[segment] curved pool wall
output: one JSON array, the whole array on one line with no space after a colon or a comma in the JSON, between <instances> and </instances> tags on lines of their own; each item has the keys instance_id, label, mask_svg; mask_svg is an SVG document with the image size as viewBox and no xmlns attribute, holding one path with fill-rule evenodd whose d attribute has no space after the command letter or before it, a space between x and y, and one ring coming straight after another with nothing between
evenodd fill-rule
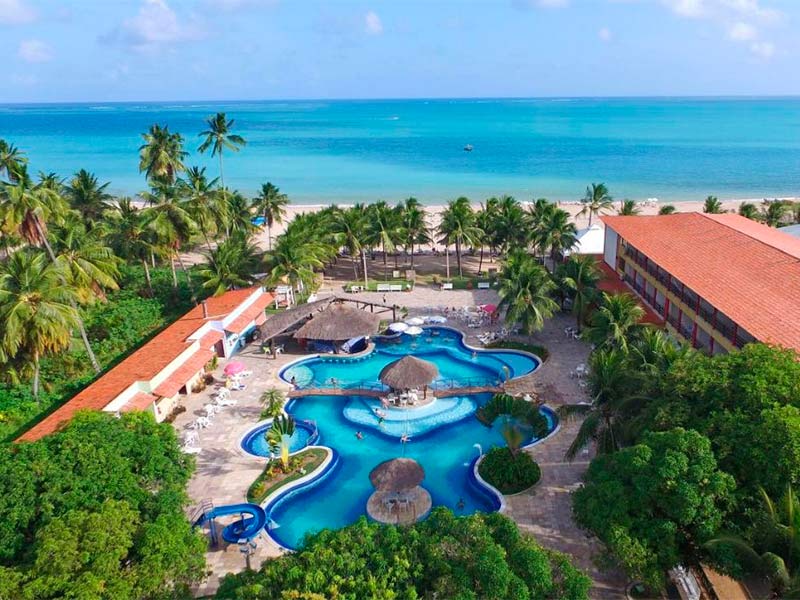
<instances>
[{"instance_id":1,"label":"curved pool wall","mask_svg":"<svg viewBox=\"0 0 800 600\"><path fill-rule=\"evenodd\" d=\"M320 425L319 445L331 448L336 456L321 472L313 474L310 480L286 490L282 490L264 503L271 525L267 532L278 545L287 549L297 548L306 534L325 528L338 528L351 524L365 513L366 502L373 489L369 481L369 472L382 461L401 456L413 457L424 467L426 475L422 484L431 493L434 506L446 506L458 514L495 511L503 508L503 497L476 474L477 444L484 453L494 446L504 445L500 419L491 429L485 426L470 414L457 422L443 424L425 433L412 436L410 443L402 444L394 436L375 430L361 428L344 417L343 410L347 402L360 397L314 395L292 400L285 409L295 417L314 421ZM558 427L557 417L549 408L542 408L552 432ZM477 407L490 399L491 394L471 395ZM364 431L364 438L359 440L355 437L356 431ZM529 436L525 441L529 444L538 442Z\"/></svg>"},{"instance_id":2,"label":"curved pool wall","mask_svg":"<svg viewBox=\"0 0 800 600\"><path fill-rule=\"evenodd\" d=\"M244 434L241 439L239 444L242 450L251 455L259 457L270 457L272 454L269 449L264 434L270 429L272 422L272 418L259 423ZM295 420L295 431L290 440L290 454L296 453L311 445L315 444L319 437L318 429L313 423L300 420Z\"/></svg>"},{"instance_id":3,"label":"curved pool wall","mask_svg":"<svg viewBox=\"0 0 800 600\"><path fill-rule=\"evenodd\" d=\"M471 384L495 384L531 373L541 365L541 359L533 354L519 350L474 348L465 342L465 333L449 327L431 326L423 328L423 334L414 337L404 334L375 337L372 349L357 356L339 355L314 355L291 362L280 370L279 377L290 384L294 377L296 387L322 389L334 387L330 379L336 379L335 387L346 389L362 387L385 389L378 379L379 371L389 363L407 355L414 355L437 364L441 376L430 387L449 387L460 382L459 388Z\"/></svg>"}]
</instances>

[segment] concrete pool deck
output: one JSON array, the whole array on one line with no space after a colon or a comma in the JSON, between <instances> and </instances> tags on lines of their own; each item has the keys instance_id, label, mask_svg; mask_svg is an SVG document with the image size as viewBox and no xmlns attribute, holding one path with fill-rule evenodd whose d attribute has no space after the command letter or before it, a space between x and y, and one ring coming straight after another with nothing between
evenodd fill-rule
<instances>
[{"instance_id":1,"label":"concrete pool deck","mask_svg":"<svg viewBox=\"0 0 800 600\"><path fill-rule=\"evenodd\" d=\"M580 456L571 464L562 458L579 426L579 421L563 423L557 433L529 450L542 467L542 480L531 490L506 498L506 514L515 520L523 530L532 533L544 547L570 554L575 565L588 573L593 580L592 598L623 598L626 580L620 573L600 570L594 563L601 546L594 538L579 528L572 517L570 493L578 487L591 457L590 452ZM210 427L199 432L201 452L196 458L197 469L189 483L188 492L197 507L206 499L218 505L242 502L250 485L264 468L265 460L245 454L239 447L240 438L258 422L261 411L260 397L267 389L278 388L288 392L290 386L278 379L278 373L288 363L299 358L300 354L279 354L275 360L260 352L257 345L251 345L235 356L254 374L246 380L246 390L232 393L238 403L213 417ZM537 371L513 381L506 388L516 394L537 393L544 402L555 409L562 404L587 400L586 393L570 375L577 365L588 361L589 345L564 336L564 328L575 324L570 315L557 315L546 322L544 330L532 336L513 336L509 339L541 345L549 350L549 358ZM386 293L387 301L408 308L409 317L433 312L432 306L460 306L498 302L497 294L492 290L471 290L441 291L419 288L413 292ZM236 545L209 551L206 556L210 577L194 590L197 596L214 594L223 575L245 570L245 558ZM185 401L186 410L173 421L179 435L183 436L191 422L204 413L203 406L210 402L213 389L209 388ZM256 569L264 559L277 556L283 552L263 533L257 540L257 548L250 560ZM478 337L482 332L499 330L501 325L469 329L464 323L451 320L446 325L466 333L466 344L481 347ZM374 301L380 295L365 293L351 296ZM215 374L220 376L224 365L222 361Z\"/></svg>"}]
</instances>

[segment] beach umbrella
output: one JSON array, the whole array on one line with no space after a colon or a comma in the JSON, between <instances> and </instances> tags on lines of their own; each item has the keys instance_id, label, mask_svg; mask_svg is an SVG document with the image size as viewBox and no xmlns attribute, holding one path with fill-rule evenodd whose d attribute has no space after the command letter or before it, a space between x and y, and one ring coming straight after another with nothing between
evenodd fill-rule
<instances>
[{"instance_id":1,"label":"beach umbrella","mask_svg":"<svg viewBox=\"0 0 800 600\"><path fill-rule=\"evenodd\" d=\"M389 325L388 328L390 331L397 332L402 332L406 331L410 326L403 322L394 322Z\"/></svg>"},{"instance_id":2,"label":"beach umbrella","mask_svg":"<svg viewBox=\"0 0 800 600\"><path fill-rule=\"evenodd\" d=\"M419 335L423 333L423 329L417 326L412 326L405 330L406 334L414 336Z\"/></svg>"},{"instance_id":3,"label":"beach umbrella","mask_svg":"<svg viewBox=\"0 0 800 600\"><path fill-rule=\"evenodd\" d=\"M482 306L482 310L485 312L490 314L493 313L497 310L497 306L494 304L489 303Z\"/></svg>"},{"instance_id":4,"label":"beach umbrella","mask_svg":"<svg viewBox=\"0 0 800 600\"><path fill-rule=\"evenodd\" d=\"M409 325L412 326L419 326L424 324L424 320L422 318L418 317L415 317L408 319L404 322Z\"/></svg>"},{"instance_id":5,"label":"beach umbrella","mask_svg":"<svg viewBox=\"0 0 800 600\"><path fill-rule=\"evenodd\" d=\"M370 472L370 480L375 488L382 491L392 491L396 492L412 490L421 483L425 475L422 466L414 460L409 458L398 458L382 462Z\"/></svg>"},{"instance_id":6,"label":"beach umbrella","mask_svg":"<svg viewBox=\"0 0 800 600\"><path fill-rule=\"evenodd\" d=\"M428 385L439 375L438 367L433 363L408 355L385 366L378 375L381 382L393 389L408 389L417 388Z\"/></svg>"},{"instance_id":7,"label":"beach umbrella","mask_svg":"<svg viewBox=\"0 0 800 600\"><path fill-rule=\"evenodd\" d=\"M225 375L234 375L240 373L245 370L245 365L241 362L235 361L237 362L232 362L226 365L223 371Z\"/></svg>"}]
</instances>

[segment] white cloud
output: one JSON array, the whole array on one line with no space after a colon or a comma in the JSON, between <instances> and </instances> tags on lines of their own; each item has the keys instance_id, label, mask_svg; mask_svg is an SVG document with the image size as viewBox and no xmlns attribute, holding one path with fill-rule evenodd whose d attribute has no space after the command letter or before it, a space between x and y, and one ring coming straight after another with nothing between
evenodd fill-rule
<instances>
[{"instance_id":1,"label":"white cloud","mask_svg":"<svg viewBox=\"0 0 800 600\"><path fill-rule=\"evenodd\" d=\"M367 34L374 35L379 35L383 33L383 25L381 20L379 16L373 11L368 11L365 16L365 30Z\"/></svg>"},{"instance_id":2,"label":"white cloud","mask_svg":"<svg viewBox=\"0 0 800 600\"><path fill-rule=\"evenodd\" d=\"M37 12L21 0L0 0L0 25L15 25L29 23L37 19Z\"/></svg>"},{"instance_id":3,"label":"white cloud","mask_svg":"<svg viewBox=\"0 0 800 600\"><path fill-rule=\"evenodd\" d=\"M139 51L147 51L154 50L162 46L180 42L202 39L206 34L196 21L191 20L187 23L183 23L165 0L143 0L138 12L135 16L124 20L119 28L105 38L112 40L120 40L129 44Z\"/></svg>"},{"instance_id":4,"label":"white cloud","mask_svg":"<svg viewBox=\"0 0 800 600\"><path fill-rule=\"evenodd\" d=\"M706 12L705 0L662 0L663 3L670 9L677 14L684 17L697 18L702 17Z\"/></svg>"},{"instance_id":5,"label":"white cloud","mask_svg":"<svg viewBox=\"0 0 800 600\"><path fill-rule=\"evenodd\" d=\"M757 41L750 44L749 49L750 47L751 52L760 58L767 59L771 58L775 51L775 47L774 44L768 41Z\"/></svg>"},{"instance_id":6,"label":"white cloud","mask_svg":"<svg viewBox=\"0 0 800 600\"><path fill-rule=\"evenodd\" d=\"M757 36L757 29L748 23L740 22L736 22L731 25L728 30L728 35L732 41L745 41L754 40Z\"/></svg>"},{"instance_id":7,"label":"white cloud","mask_svg":"<svg viewBox=\"0 0 800 600\"><path fill-rule=\"evenodd\" d=\"M18 49L18 56L23 60L29 63L39 63L46 62L52 59L52 51L49 45L40 40L34 39L28 39L20 42Z\"/></svg>"},{"instance_id":8,"label":"white cloud","mask_svg":"<svg viewBox=\"0 0 800 600\"><path fill-rule=\"evenodd\" d=\"M598 32L598 36L600 40L606 42L610 41L612 37L612 33L608 27L602 27Z\"/></svg>"}]
</instances>

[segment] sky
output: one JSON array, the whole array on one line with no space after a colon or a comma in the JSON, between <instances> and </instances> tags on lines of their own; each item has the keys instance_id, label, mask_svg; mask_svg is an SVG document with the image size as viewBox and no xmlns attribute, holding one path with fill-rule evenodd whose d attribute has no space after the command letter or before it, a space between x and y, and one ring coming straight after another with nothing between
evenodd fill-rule
<instances>
[{"instance_id":1,"label":"sky","mask_svg":"<svg viewBox=\"0 0 800 600\"><path fill-rule=\"evenodd\" d=\"M170 101L338 98L800 95L800 0L128 0L0 0L0 53L4 58L0 102Z\"/></svg>"}]
</instances>

